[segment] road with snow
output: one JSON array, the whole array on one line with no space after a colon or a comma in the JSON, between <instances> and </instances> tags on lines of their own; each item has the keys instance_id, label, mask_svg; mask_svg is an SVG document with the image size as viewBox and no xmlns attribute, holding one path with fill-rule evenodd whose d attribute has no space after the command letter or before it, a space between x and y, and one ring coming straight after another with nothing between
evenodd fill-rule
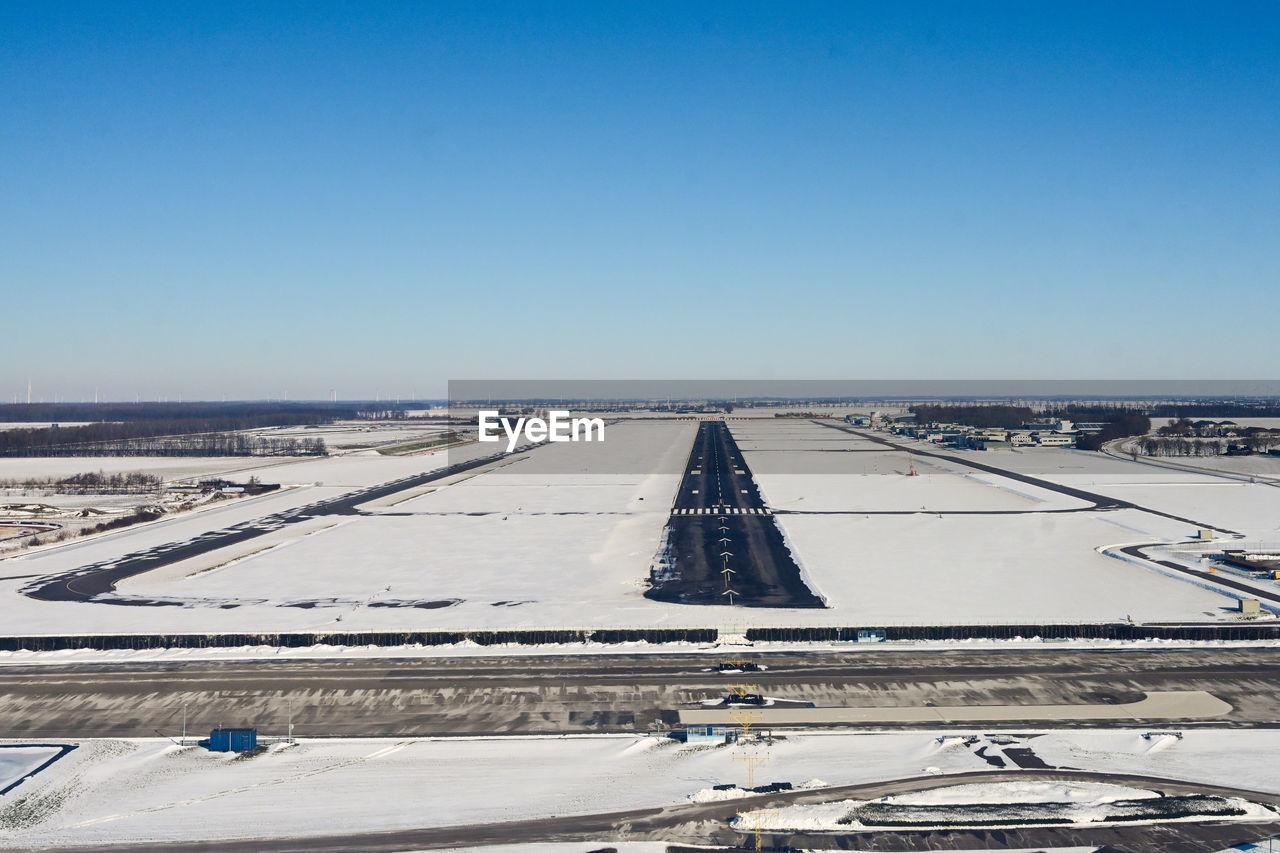
<instances>
[{"instance_id":1,"label":"road with snow","mask_svg":"<svg viewBox=\"0 0 1280 853\"><path fill-rule=\"evenodd\" d=\"M751 656L768 670L724 676L712 670L718 658L704 654L340 660L0 666L0 729L25 738L179 736L185 707L189 733L220 725L256 725L266 734L284 734L291 716L298 736L395 736L643 732L660 721L676 725L681 711L692 711L744 684L791 707L915 709L999 706L1002 722L1087 727L1088 718L1045 720L1042 705L1130 705L1158 693L1202 691L1231 707L1206 719L1197 711L1200 724L1271 727L1280 723L1280 649L1200 649L1159 651L858 651L760 654ZM845 720L852 727L893 721L899 728L938 726L938 714L906 715L894 712L879 720ZM1177 723L1177 705L1150 715L1119 713L1111 725L1150 726Z\"/></svg>"},{"instance_id":2,"label":"road with snow","mask_svg":"<svg viewBox=\"0 0 1280 853\"><path fill-rule=\"evenodd\" d=\"M1142 775L1072 771L1022 771L1012 772L981 772L915 777L810 790L797 790L717 802L527 820L388 831L308 836L290 839L260 839L111 845L117 853L152 851L224 853L295 853L356 850L378 853L407 850L456 849L479 845L560 842L568 853L601 849L598 839L619 837L665 839L678 846L678 842L721 845L746 843L744 836L729 829L726 824L739 813L842 800L867 800L967 783L1054 781L1093 782L1159 790L1166 795L1201 794L1240 798L1280 806L1280 795L1232 787L1196 784ZM773 846L789 845L809 849L851 849L875 851L1032 849L1038 847L1108 846L1118 850L1159 850L1163 853L1204 853L1280 833L1280 821L1241 823L1210 821L1199 824L1171 824L1129 827L1113 826L891 831L882 830L842 833L764 833L764 843ZM65 853L90 853L102 847L59 847Z\"/></svg>"}]
</instances>

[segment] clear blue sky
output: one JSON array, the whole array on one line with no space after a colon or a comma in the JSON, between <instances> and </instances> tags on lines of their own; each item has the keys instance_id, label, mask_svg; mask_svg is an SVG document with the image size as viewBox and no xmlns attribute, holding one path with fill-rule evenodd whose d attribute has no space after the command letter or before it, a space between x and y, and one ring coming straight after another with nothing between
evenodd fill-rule
<instances>
[{"instance_id":1,"label":"clear blue sky","mask_svg":"<svg viewBox=\"0 0 1280 853\"><path fill-rule=\"evenodd\" d=\"M566 377L955 378L1007 377L1275 378L1280 345L1280 5L1272 3L704 3L40 3L0 4L0 267L5 317L0 347L6 402L31 378L38 397L229 397L442 394L448 378Z\"/></svg>"}]
</instances>

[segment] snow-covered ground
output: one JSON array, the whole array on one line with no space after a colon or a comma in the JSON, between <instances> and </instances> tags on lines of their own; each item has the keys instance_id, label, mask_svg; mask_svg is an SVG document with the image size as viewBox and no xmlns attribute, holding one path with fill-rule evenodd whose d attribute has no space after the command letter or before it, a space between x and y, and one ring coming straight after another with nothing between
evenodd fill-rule
<instances>
[{"instance_id":1,"label":"snow-covered ground","mask_svg":"<svg viewBox=\"0 0 1280 853\"><path fill-rule=\"evenodd\" d=\"M1139 799L1157 797L1155 792L1104 783L1082 782L1004 782L967 784L897 795L888 799L892 802L905 805L932 805L1067 802L1088 804L1113 801L1119 799Z\"/></svg>"},{"instance_id":2,"label":"snow-covered ground","mask_svg":"<svg viewBox=\"0 0 1280 853\"><path fill-rule=\"evenodd\" d=\"M1233 601L1099 554L1100 547L1118 542L1183 540L1195 531L1188 523L1137 510L1077 511L1090 506L1087 501L954 462L916 456L917 476L909 476L905 453L868 451L868 440L849 435L850 453L829 453L830 436L846 435L814 423L789 424L772 436L766 424L731 425L769 505L783 511L776 517L807 575L848 624L976 621L1218 618ZM1002 467L1059 484L1129 500L1176 515L1252 530L1280 521L1280 489L1227 483L1201 475L1160 471L1095 454L1069 450L1039 450L958 454L964 459ZM827 473L791 473L788 468L806 472L817 458ZM751 450L768 442L770 451Z\"/></svg>"},{"instance_id":3,"label":"snow-covered ground","mask_svg":"<svg viewBox=\"0 0 1280 853\"><path fill-rule=\"evenodd\" d=\"M1248 532L1254 536L1280 530L1280 488L1267 485L1218 480L1210 483L1201 482L1178 484L1115 483L1098 486L1097 491L1144 506L1158 507L1163 511L1204 522L1215 527Z\"/></svg>"},{"instance_id":4,"label":"snow-covered ground","mask_svg":"<svg viewBox=\"0 0 1280 853\"><path fill-rule=\"evenodd\" d=\"M1280 488L1227 482L1200 473L1164 470L1082 451L1045 449L959 454L955 462L916 456L917 477L907 475L908 457L854 435L798 419L753 419L728 421L807 579L830 602L830 609L797 611L658 603L642 595L697 424L693 421L639 420L611 424L607 443L545 445L493 470L468 474L368 505L363 514L286 528L257 544L123 581L119 592L183 602L185 606L141 608L33 601L17 592L32 577L68 571L426 470L495 449L490 444L402 458L369 452L284 462L255 460L235 474L298 487L0 562L0 612L9 633L351 630L907 624L997 622L1232 619L1233 599L1099 552L1105 545L1184 541L1200 523L1238 531L1259 540L1275 536L1280 519ZM971 467L969 460L1011 468L1049 481L1132 501L1179 518L1133 509L1096 511L1087 501ZM47 460L41 464L96 470L100 460Z\"/></svg>"},{"instance_id":5,"label":"snow-covered ground","mask_svg":"<svg viewBox=\"0 0 1280 853\"><path fill-rule=\"evenodd\" d=\"M123 473L142 472L154 474L167 481L191 480L218 476L242 482L250 476L256 476L265 483L309 483L323 481L331 485L367 486L416 472L434 469L444 464L444 451L403 458L381 455L374 450L337 456L323 457L106 457L0 458L0 480L22 480L32 478L59 478L87 472Z\"/></svg>"},{"instance_id":6,"label":"snow-covered ground","mask_svg":"<svg viewBox=\"0 0 1280 853\"><path fill-rule=\"evenodd\" d=\"M833 832L901 826L903 821L918 829L982 826L984 821L1000 820L1002 827L1015 822L1025 825L1069 823L1078 826L1102 825L1122 818L1127 826L1187 820L1204 820L1207 813L1217 821L1236 820L1258 821L1277 818L1275 809L1240 798L1214 798L1195 804L1190 815L1165 816L1161 795L1148 790L1108 784L1079 782L998 782L963 785L887 797L871 801L848 800L812 805L790 805L762 814L742 815L733 822L741 830L804 831Z\"/></svg>"},{"instance_id":7,"label":"snow-covered ground","mask_svg":"<svg viewBox=\"0 0 1280 853\"><path fill-rule=\"evenodd\" d=\"M1280 418L1269 418L1261 417L1257 418L1245 417L1233 418L1215 417L1206 419L1220 422L1228 420L1233 422L1242 427L1257 427L1269 429L1274 429L1280 427ZM1199 418L1194 418L1191 420L1202 420ZM1158 426L1163 424L1155 424L1152 426Z\"/></svg>"},{"instance_id":8,"label":"snow-covered ground","mask_svg":"<svg viewBox=\"0 0 1280 853\"><path fill-rule=\"evenodd\" d=\"M0 790L4 790L41 766L59 753L60 749L56 746L29 746L0 744Z\"/></svg>"},{"instance_id":9,"label":"snow-covered ground","mask_svg":"<svg viewBox=\"0 0 1280 853\"><path fill-rule=\"evenodd\" d=\"M1110 620L1213 619L1225 616L1235 600L1153 573L1144 567L1100 555L1093 548L1118 541L1140 541L1145 534L1118 525L1146 521L1114 513L1102 519L1086 514L1054 514L1023 516L941 516L922 514L886 516L778 516L787 539L811 579L846 624L938 624L974 622L1021 622Z\"/></svg>"},{"instance_id":10,"label":"snow-covered ground","mask_svg":"<svg viewBox=\"0 0 1280 853\"><path fill-rule=\"evenodd\" d=\"M1158 467L1173 470L1200 471L1211 473L1226 474L1240 479L1274 483L1280 479L1280 457L1260 454L1245 456L1228 456L1224 455L1200 457L1188 456L1171 456L1137 457L1141 462L1149 467ZM1122 455L1127 454L1131 443L1119 441L1111 451Z\"/></svg>"},{"instance_id":11,"label":"snow-covered ground","mask_svg":"<svg viewBox=\"0 0 1280 853\"><path fill-rule=\"evenodd\" d=\"M139 472L152 473L167 481L173 481L199 477L219 476L262 465L264 460L242 457L69 457L38 458L19 457L15 458L0 458L0 480L14 480L60 478L88 472L122 473ZM284 465L287 460L271 460Z\"/></svg>"},{"instance_id":12,"label":"snow-covered ground","mask_svg":"<svg viewBox=\"0 0 1280 853\"><path fill-rule=\"evenodd\" d=\"M718 783L746 784L745 763L733 759L752 749L767 760L756 767L756 783L787 780L798 786L818 779L830 786L991 769L977 751L990 755L1009 745L1028 747L1047 761L1086 770L1110 770L1270 792L1280 791L1280 770L1271 758L1280 747L1280 731L1188 730L1183 739L1144 739L1139 732L1082 731L965 738L947 732L795 734L764 747L686 746L664 739L624 736L315 740L271 747L265 754L239 759L161 740L91 740L0 800L0 844L48 845L316 834L472 824L677 805Z\"/></svg>"},{"instance_id":13,"label":"snow-covered ground","mask_svg":"<svg viewBox=\"0 0 1280 853\"><path fill-rule=\"evenodd\" d=\"M292 660L396 658L489 657L496 655L522 657L570 655L618 655L692 653L703 654L714 660L743 653L747 649L735 644L654 643L640 642L606 643L592 642L530 645L512 644L482 645L469 641L435 646L352 646L318 645L294 647L267 645L228 647L95 650L79 649L50 652L0 651L0 666L209 661ZM896 641L876 644L842 642L797 644L757 642L749 646L750 653L795 652L798 647L811 652L867 650L912 653L921 651L1026 650L1139 650L1193 648L1276 648L1275 640L1224 641L1152 640L1068 640L1031 637L1005 640L975 640Z\"/></svg>"},{"instance_id":14,"label":"snow-covered ground","mask_svg":"<svg viewBox=\"0 0 1280 853\"><path fill-rule=\"evenodd\" d=\"M487 844L482 847L467 847L467 853L599 853L600 848L605 847L616 849L618 853L667 853L668 841L609 841L608 845L600 841L557 841L553 844Z\"/></svg>"},{"instance_id":15,"label":"snow-covered ground","mask_svg":"<svg viewBox=\"0 0 1280 853\"><path fill-rule=\"evenodd\" d=\"M755 474L766 500L773 509L799 513L842 513L1023 511L1080 508L1088 506L1087 502L1050 491L992 476L961 476L917 463L920 474L913 477L891 472L893 467L904 467L901 454L885 454L889 473L848 474L838 473L850 457L840 457L828 467L837 469L815 474L762 473ZM864 465L869 462L865 453L850 460ZM753 456L747 452L748 465Z\"/></svg>"},{"instance_id":16,"label":"snow-covered ground","mask_svg":"<svg viewBox=\"0 0 1280 853\"><path fill-rule=\"evenodd\" d=\"M53 426L54 422L0 422L0 431L34 429L45 429ZM57 422L59 426L64 427L83 426L90 425L91 422Z\"/></svg>"},{"instance_id":17,"label":"snow-covered ground","mask_svg":"<svg viewBox=\"0 0 1280 853\"><path fill-rule=\"evenodd\" d=\"M619 517L606 513L548 518L523 513L474 515L453 514L344 520L331 527L221 568L174 580L143 575L120 587L130 594L214 600L259 597L276 606L299 600L335 598L345 603L309 616L307 623L335 622L341 616L342 628L375 625L414 626L425 621L411 611L383 615L379 603L395 601L458 601L428 623L461 627L577 625L609 624L612 620L645 621L641 582L667 514L653 512Z\"/></svg>"},{"instance_id":18,"label":"snow-covered ground","mask_svg":"<svg viewBox=\"0 0 1280 853\"><path fill-rule=\"evenodd\" d=\"M436 423L406 421L371 422L365 421L346 421L328 425L312 426L281 427L251 431L266 436L276 438L323 438L330 452L345 452L360 449L386 446L390 444L431 439L447 432L447 426Z\"/></svg>"},{"instance_id":19,"label":"snow-covered ground","mask_svg":"<svg viewBox=\"0 0 1280 853\"><path fill-rule=\"evenodd\" d=\"M154 493L95 495L91 494L65 494L51 493L38 489L0 489L0 514L11 517L39 516L45 517L88 507L120 511L155 499Z\"/></svg>"}]
</instances>

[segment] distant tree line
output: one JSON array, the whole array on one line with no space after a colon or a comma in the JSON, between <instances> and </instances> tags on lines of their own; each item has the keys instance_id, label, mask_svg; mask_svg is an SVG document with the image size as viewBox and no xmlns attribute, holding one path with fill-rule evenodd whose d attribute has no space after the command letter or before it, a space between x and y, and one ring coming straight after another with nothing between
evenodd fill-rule
<instances>
[{"instance_id":1,"label":"distant tree line","mask_svg":"<svg viewBox=\"0 0 1280 853\"><path fill-rule=\"evenodd\" d=\"M1152 407L1151 416L1155 418L1216 418L1280 418L1280 401L1272 400L1246 401L1245 402L1229 401L1163 402Z\"/></svg>"},{"instance_id":2,"label":"distant tree line","mask_svg":"<svg viewBox=\"0 0 1280 853\"><path fill-rule=\"evenodd\" d=\"M1280 401L1268 399L1249 401L1211 401L1205 400L1165 401L1142 407L1141 412L1154 419L1193 417L1202 418L1216 417L1221 418L1245 417L1256 418L1280 418ZM1078 421L1102 421L1119 411L1135 409L1132 402L1118 400L1085 403L1073 402L1054 402L1045 405L1044 413Z\"/></svg>"},{"instance_id":3,"label":"distant tree line","mask_svg":"<svg viewBox=\"0 0 1280 853\"><path fill-rule=\"evenodd\" d=\"M16 457L143 456L175 457L234 456L327 456L327 448L323 438L275 438L242 433L203 433L188 435L101 441L89 443L68 443L25 446L0 450L0 456Z\"/></svg>"},{"instance_id":4,"label":"distant tree line","mask_svg":"<svg viewBox=\"0 0 1280 853\"><path fill-rule=\"evenodd\" d=\"M1151 428L1150 418L1146 415L1135 411L1123 411L1118 413L1114 413L1105 421L1106 425L1101 432L1091 435L1080 435L1077 439L1077 448L1087 450L1099 450L1105 442L1115 439L1146 434Z\"/></svg>"},{"instance_id":5,"label":"distant tree line","mask_svg":"<svg viewBox=\"0 0 1280 853\"><path fill-rule=\"evenodd\" d=\"M261 422L279 417L255 415L181 420L152 420L117 423L97 423L80 426L5 430L0 432L0 456L140 456L144 455L191 456L326 455L323 438L276 438L232 431L277 425Z\"/></svg>"},{"instance_id":6,"label":"distant tree line","mask_svg":"<svg viewBox=\"0 0 1280 853\"><path fill-rule=\"evenodd\" d=\"M1203 440L1194 438L1146 436L1138 441L1136 445L1140 453L1145 456L1185 456L1192 457L1217 456L1221 454L1223 449L1219 440Z\"/></svg>"},{"instance_id":7,"label":"distant tree line","mask_svg":"<svg viewBox=\"0 0 1280 853\"><path fill-rule=\"evenodd\" d=\"M1113 401L1092 401L1088 402L1060 401L1049 402L1044 405L1043 414L1055 417L1089 422L1100 421L1120 411L1127 411L1133 408L1133 403L1127 401L1115 400Z\"/></svg>"},{"instance_id":8,"label":"distant tree line","mask_svg":"<svg viewBox=\"0 0 1280 853\"><path fill-rule=\"evenodd\" d=\"M918 405L910 408L915 415L917 423L947 423L973 427L1007 428L1019 426L1031 420L1035 414L1031 408L1024 406L1002 405L949 406L937 405Z\"/></svg>"},{"instance_id":9,"label":"distant tree line","mask_svg":"<svg viewBox=\"0 0 1280 853\"><path fill-rule=\"evenodd\" d=\"M64 403L0 404L0 422L19 423L39 423L115 421L119 422L192 420L196 421L227 418L246 419L245 428L256 426L281 426L326 423L336 419L352 419L363 408L357 404L310 402L258 402L114 403Z\"/></svg>"},{"instance_id":10,"label":"distant tree line","mask_svg":"<svg viewBox=\"0 0 1280 853\"><path fill-rule=\"evenodd\" d=\"M1259 427L1244 427L1230 421L1218 422L1207 420L1192 421L1187 418L1180 418L1176 420L1172 419L1155 431L1162 436L1213 438L1221 437L1238 438L1266 437L1275 434L1276 430Z\"/></svg>"},{"instance_id":11,"label":"distant tree line","mask_svg":"<svg viewBox=\"0 0 1280 853\"><path fill-rule=\"evenodd\" d=\"M149 493L157 491L162 487L162 478L157 475L144 472L108 473L100 471L79 474L58 478L36 478L0 480L0 488L11 489L37 489L72 494L128 494Z\"/></svg>"},{"instance_id":12,"label":"distant tree line","mask_svg":"<svg viewBox=\"0 0 1280 853\"><path fill-rule=\"evenodd\" d=\"M1230 422L1219 423L1209 420L1192 421L1186 417L1170 420L1156 430L1156 436L1148 436L1136 444L1143 455L1156 456L1197 456L1244 455L1263 453L1280 446L1280 432L1258 427L1243 427Z\"/></svg>"},{"instance_id":13,"label":"distant tree line","mask_svg":"<svg viewBox=\"0 0 1280 853\"><path fill-rule=\"evenodd\" d=\"M1272 436L1252 437L1228 440L1211 438L1156 436L1146 436L1137 443L1139 452L1148 456L1186 456L1201 457L1247 455L1255 453L1264 453L1280 445L1280 437Z\"/></svg>"}]
</instances>

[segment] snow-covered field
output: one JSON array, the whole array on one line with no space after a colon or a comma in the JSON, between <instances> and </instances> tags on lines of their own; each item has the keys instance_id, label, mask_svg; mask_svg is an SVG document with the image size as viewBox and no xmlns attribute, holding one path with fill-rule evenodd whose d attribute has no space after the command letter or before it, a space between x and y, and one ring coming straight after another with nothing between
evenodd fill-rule
<instances>
[{"instance_id":1,"label":"snow-covered field","mask_svg":"<svg viewBox=\"0 0 1280 853\"><path fill-rule=\"evenodd\" d=\"M1109 770L1273 792L1280 791L1280 770L1271 758L1280 747L1280 731L1188 730L1183 738L1144 739L1139 732L1079 731L980 736L972 743L952 732L794 734L764 747L686 746L665 739L619 736L349 740L304 740L293 746L275 745L262 755L239 759L161 740L90 740L48 769L0 799L0 844L49 845L295 835L473 824L676 805L719 783L747 784L745 764L732 758L751 749L768 758L756 769L756 781L835 786L902 778L990 770L978 751L992 756L1007 746L1028 747L1051 764L1060 762L1083 770Z\"/></svg>"},{"instance_id":2,"label":"snow-covered field","mask_svg":"<svg viewBox=\"0 0 1280 853\"><path fill-rule=\"evenodd\" d=\"M1222 421L1229 420L1243 427L1257 427L1269 429L1274 429L1280 427L1280 419L1276 418L1252 418L1248 417L1230 418L1207 418L1207 420Z\"/></svg>"},{"instance_id":3,"label":"snow-covered field","mask_svg":"<svg viewBox=\"0 0 1280 853\"><path fill-rule=\"evenodd\" d=\"M253 431L258 434L275 438L291 437L300 439L323 438L330 452L344 452L363 448L384 447L390 444L429 439L443 434L448 429L442 424L429 424L410 421L369 422L364 421L347 421L328 425L316 426L281 427Z\"/></svg>"},{"instance_id":4,"label":"snow-covered field","mask_svg":"<svg viewBox=\"0 0 1280 853\"><path fill-rule=\"evenodd\" d=\"M1051 449L959 454L957 462L916 457L917 476L908 476L906 455L850 434L797 419L730 420L730 425L807 579L830 602L830 609L797 611L660 604L642 596L697 422L650 419L613 423L606 443L545 445L493 470L468 474L368 505L362 513L284 529L257 544L123 581L119 593L175 600L184 606L142 608L34 601L17 593L33 577L79 568L437 467L447 461L445 452L398 458L369 452L291 461L235 460L238 479L252 475L295 488L0 562L0 611L9 633L240 631L897 624L996 622L1231 619L1232 599L1099 552L1106 545L1186 540L1200 523L1241 532L1256 540L1275 536L1280 520L1280 489L1141 465L1099 454ZM1132 509L1097 511L1087 501L971 467L968 459L1140 504L1180 518ZM96 470L105 460L7 460L49 476L39 465ZM452 461L494 449L472 445L453 454ZM203 464L212 460L163 460L177 466ZM148 467L129 458L127 471Z\"/></svg>"},{"instance_id":5,"label":"snow-covered field","mask_svg":"<svg viewBox=\"0 0 1280 853\"><path fill-rule=\"evenodd\" d=\"M872 801L848 800L812 805L789 805L763 815L746 815L735 818L734 825L744 831L759 827L766 830L836 832L897 826L906 821L915 829L980 826L995 819L1006 825L1016 821L1024 825L1069 823L1076 826L1102 825L1122 818L1128 826L1184 820L1204 820L1207 813L1218 821L1235 820L1257 821L1277 818L1276 810L1241 798L1215 798L1203 800L1197 806L1206 811L1172 817L1162 816L1169 811L1158 792L1110 784L1078 782L1000 782L963 785L887 797Z\"/></svg>"},{"instance_id":6,"label":"snow-covered field","mask_svg":"<svg viewBox=\"0 0 1280 853\"><path fill-rule=\"evenodd\" d=\"M1154 792L1104 783L1076 782L998 782L966 784L925 791L896 795L889 799L897 804L912 805L986 804L1059 802L1086 803L1108 802L1118 799L1141 799L1159 796Z\"/></svg>"},{"instance_id":7,"label":"snow-covered field","mask_svg":"<svg viewBox=\"0 0 1280 853\"><path fill-rule=\"evenodd\" d=\"M981 621L1217 619L1233 601L1102 555L1098 549L1119 542L1183 540L1195 532L1190 524L1137 510L1087 511L1089 502L958 463L917 456L917 476L908 476L906 454L889 450L869 452L867 439L849 435L850 453L826 453L835 430L809 423L788 424L772 435L766 423L732 427L769 505L784 511L776 517L808 577L848 624ZM1096 454L1073 450L1037 449L1029 451L946 453L1067 486L1127 500L1171 514L1239 530L1272 530L1280 521L1280 489L1234 483L1196 473L1166 472ZM826 473L807 473L816 457ZM770 451L748 449L768 444Z\"/></svg>"},{"instance_id":8,"label":"snow-covered field","mask_svg":"<svg viewBox=\"0 0 1280 853\"><path fill-rule=\"evenodd\" d=\"M1245 480L1252 480L1275 483L1280 477L1280 457L1266 455L1232 456L1219 455L1204 457L1139 457L1140 461L1151 467L1160 467L1176 470L1214 472L1232 474Z\"/></svg>"},{"instance_id":9,"label":"snow-covered field","mask_svg":"<svg viewBox=\"0 0 1280 853\"><path fill-rule=\"evenodd\" d=\"M78 649L50 652L0 651L0 666L61 665L71 664L224 661L473 657L540 657L566 655L704 654L711 660L742 654L743 646L720 642L708 644L627 642L621 643L507 644L481 645L465 641L449 645L363 646L318 645L295 647L268 645L200 648L115 649L111 650ZM1028 637L1008 640L973 640L895 641L884 643L855 645L846 642L804 643L805 652L868 650L909 653L927 650L939 651L1082 650L1145 650L1241 648L1275 648L1274 640L1225 641L1151 640L1071 640ZM750 653L795 652L797 644L782 642L755 642L750 645Z\"/></svg>"},{"instance_id":10,"label":"snow-covered field","mask_svg":"<svg viewBox=\"0 0 1280 853\"><path fill-rule=\"evenodd\" d=\"M607 624L620 616L643 622L645 610L641 582L667 515L652 513L619 517L596 513L548 519L528 514L473 516L462 512L452 514L348 520L315 534L212 571L168 581L143 575L119 587L127 593L193 599L236 599L252 593L278 605L297 600L334 598L355 604L318 609L307 621L313 625L325 614L331 623L341 616L342 628L373 624L411 626L425 621L411 609L383 616L377 608L385 601L461 601L439 613L449 616L429 623L458 626L509 625L526 626Z\"/></svg>"},{"instance_id":11,"label":"snow-covered field","mask_svg":"<svg viewBox=\"0 0 1280 853\"><path fill-rule=\"evenodd\" d=\"M36 429L45 429L53 426L54 422L0 422L0 431ZM58 422L59 426L64 427L83 426L88 425L92 422Z\"/></svg>"},{"instance_id":12,"label":"snow-covered field","mask_svg":"<svg viewBox=\"0 0 1280 853\"><path fill-rule=\"evenodd\" d=\"M1144 506L1158 507L1165 512L1198 520L1219 528L1250 532L1255 538L1269 531L1280 531L1280 489L1267 485L1218 480L1209 483L1165 484L1109 484L1097 487L1097 491Z\"/></svg>"},{"instance_id":13,"label":"snow-covered field","mask_svg":"<svg viewBox=\"0 0 1280 853\"><path fill-rule=\"evenodd\" d=\"M265 483L308 483L320 480L333 485L371 485L405 475L435 468L445 464L443 451L401 458L379 454L374 450L331 457L112 457L0 458L0 481L65 477L88 472L122 473L137 472L153 473L168 482L216 477L223 477L241 482L251 476L257 476Z\"/></svg>"},{"instance_id":14,"label":"snow-covered field","mask_svg":"<svg viewBox=\"0 0 1280 853\"><path fill-rule=\"evenodd\" d=\"M4 790L35 770L58 754L60 750L57 746L35 746L11 745L0 744L0 790Z\"/></svg>"},{"instance_id":15,"label":"snow-covered field","mask_svg":"<svg viewBox=\"0 0 1280 853\"><path fill-rule=\"evenodd\" d=\"M1133 531L1118 529L1119 513L1102 520L1083 514L1051 514L1036 516L940 516L921 513L901 516L778 516L784 532L810 578L848 625L1025 621L1153 620L1170 618L1211 619L1224 616L1235 601L1099 554L1093 548L1109 543L1141 540Z\"/></svg>"},{"instance_id":16,"label":"snow-covered field","mask_svg":"<svg viewBox=\"0 0 1280 853\"><path fill-rule=\"evenodd\" d=\"M122 473L139 472L152 473L167 481L222 475L261 466L264 460L242 457L73 457L33 458L21 457L17 458L0 458L0 480L22 480L34 478L60 478L88 472ZM290 460L271 460L283 464Z\"/></svg>"},{"instance_id":17,"label":"snow-covered field","mask_svg":"<svg viewBox=\"0 0 1280 853\"><path fill-rule=\"evenodd\" d=\"M616 849L618 853L666 853L670 845L665 841L609 841L608 845L600 841L558 841L548 844L486 844L482 847L467 847L467 853L599 853L600 848L605 847ZM1094 848L1090 847L1078 853L1091 853ZM1005 853L1018 853L1015 849Z\"/></svg>"}]
</instances>

